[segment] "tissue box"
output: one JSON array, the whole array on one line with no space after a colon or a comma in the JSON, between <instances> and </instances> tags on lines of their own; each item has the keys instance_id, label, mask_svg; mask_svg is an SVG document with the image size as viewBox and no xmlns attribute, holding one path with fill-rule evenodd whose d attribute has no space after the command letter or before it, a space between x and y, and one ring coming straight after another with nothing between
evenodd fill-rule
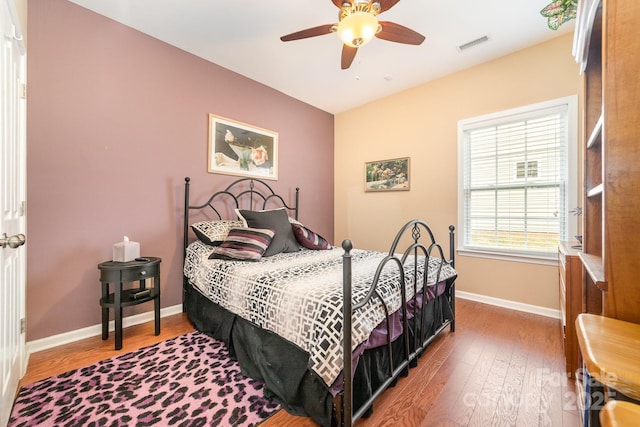
<instances>
[{"instance_id":1,"label":"tissue box","mask_svg":"<svg viewBox=\"0 0 640 427\"><path fill-rule=\"evenodd\" d=\"M119 242L113 245L113 261L120 262L128 262L140 257L140 243L130 241L126 235L121 243Z\"/></svg>"}]
</instances>

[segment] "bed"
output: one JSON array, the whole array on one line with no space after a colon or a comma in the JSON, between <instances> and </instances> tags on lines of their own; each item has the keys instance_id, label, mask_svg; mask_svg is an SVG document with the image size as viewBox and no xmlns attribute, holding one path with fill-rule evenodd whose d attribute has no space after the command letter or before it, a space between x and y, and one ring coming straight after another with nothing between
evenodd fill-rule
<instances>
[{"instance_id":1,"label":"bed","mask_svg":"<svg viewBox=\"0 0 640 427\"><path fill-rule=\"evenodd\" d=\"M412 220L401 227L387 253L358 249L347 239L337 248L304 225L299 219L299 189L285 198L275 193L267 182L253 178L242 178L215 192L202 205L190 202L190 180L185 179L183 308L195 328L223 341L246 375L264 382L266 394L278 401L289 413L312 417L320 426L341 425L349 426L372 411L374 399L401 377L407 375L432 340L444 330L455 331L455 313L454 226L449 227L449 260L425 221Z\"/></svg>"}]
</instances>

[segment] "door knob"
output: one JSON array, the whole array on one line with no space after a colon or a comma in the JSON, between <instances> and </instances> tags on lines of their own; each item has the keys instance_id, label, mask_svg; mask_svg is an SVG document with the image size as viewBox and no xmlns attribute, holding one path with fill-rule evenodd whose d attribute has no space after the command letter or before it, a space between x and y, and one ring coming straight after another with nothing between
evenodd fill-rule
<instances>
[{"instance_id":1,"label":"door knob","mask_svg":"<svg viewBox=\"0 0 640 427\"><path fill-rule=\"evenodd\" d=\"M11 248L16 248L22 245L26 242L26 238L24 234L17 234L10 237L5 233L3 233L0 239L0 245L3 249L8 246Z\"/></svg>"}]
</instances>

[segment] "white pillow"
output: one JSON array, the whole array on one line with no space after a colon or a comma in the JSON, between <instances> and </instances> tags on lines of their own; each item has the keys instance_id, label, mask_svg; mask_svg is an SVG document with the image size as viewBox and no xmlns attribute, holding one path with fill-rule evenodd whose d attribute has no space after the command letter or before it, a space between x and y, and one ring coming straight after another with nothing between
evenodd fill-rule
<instances>
[{"instance_id":1,"label":"white pillow","mask_svg":"<svg viewBox=\"0 0 640 427\"><path fill-rule=\"evenodd\" d=\"M245 223L240 220L218 220L214 221L203 221L192 224L191 226L198 239L204 243L209 245L216 246L220 245L226 238L229 232L233 228L237 228L246 227Z\"/></svg>"}]
</instances>

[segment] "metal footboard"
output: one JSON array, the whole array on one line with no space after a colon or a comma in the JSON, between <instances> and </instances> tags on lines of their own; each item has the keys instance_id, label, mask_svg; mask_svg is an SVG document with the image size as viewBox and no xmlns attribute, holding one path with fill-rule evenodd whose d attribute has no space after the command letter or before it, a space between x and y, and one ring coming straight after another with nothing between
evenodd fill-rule
<instances>
[{"instance_id":1,"label":"metal footboard","mask_svg":"<svg viewBox=\"0 0 640 427\"><path fill-rule=\"evenodd\" d=\"M434 333L429 333L427 326L427 306L429 299L427 282L428 278L429 259L435 256L455 268L455 246L454 225L449 226L449 261L445 257L441 245L437 243L429 226L421 220L412 220L403 226L397 234L389 252L379 264L369 291L360 302L352 303L352 260L351 252L353 245L350 240L343 241L343 290L344 294L343 313L344 324L343 328L344 386L341 408L336 408L336 420L339 425L350 427L372 407L374 400L400 377L406 374L411 366L416 366L418 358L434 338L449 325L451 332L455 331L455 279L448 283L444 291L451 314L450 319L444 319L444 313L438 313L438 304L433 304ZM388 377L354 413L353 402L353 386L352 375L348 374L353 372L352 349L352 314L373 298L379 298L385 307L387 322L387 338L386 347L390 363ZM381 272L390 265L398 268L399 280L402 302L401 308L402 316L403 356L402 360L394 361L389 326L389 313L386 305L379 296L376 289ZM407 294L406 290L407 276L404 266L409 257L413 257L413 270L411 280L414 286L412 299L414 310L413 318L409 320ZM418 292L419 273L418 264L420 256L424 256L424 271L422 275L422 289ZM411 242L402 254L398 253L398 245L410 233ZM438 268L436 283L433 287L434 299L437 298L437 290L443 263ZM410 335L409 321L412 321L413 338Z\"/></svg>"}]
</instances>

